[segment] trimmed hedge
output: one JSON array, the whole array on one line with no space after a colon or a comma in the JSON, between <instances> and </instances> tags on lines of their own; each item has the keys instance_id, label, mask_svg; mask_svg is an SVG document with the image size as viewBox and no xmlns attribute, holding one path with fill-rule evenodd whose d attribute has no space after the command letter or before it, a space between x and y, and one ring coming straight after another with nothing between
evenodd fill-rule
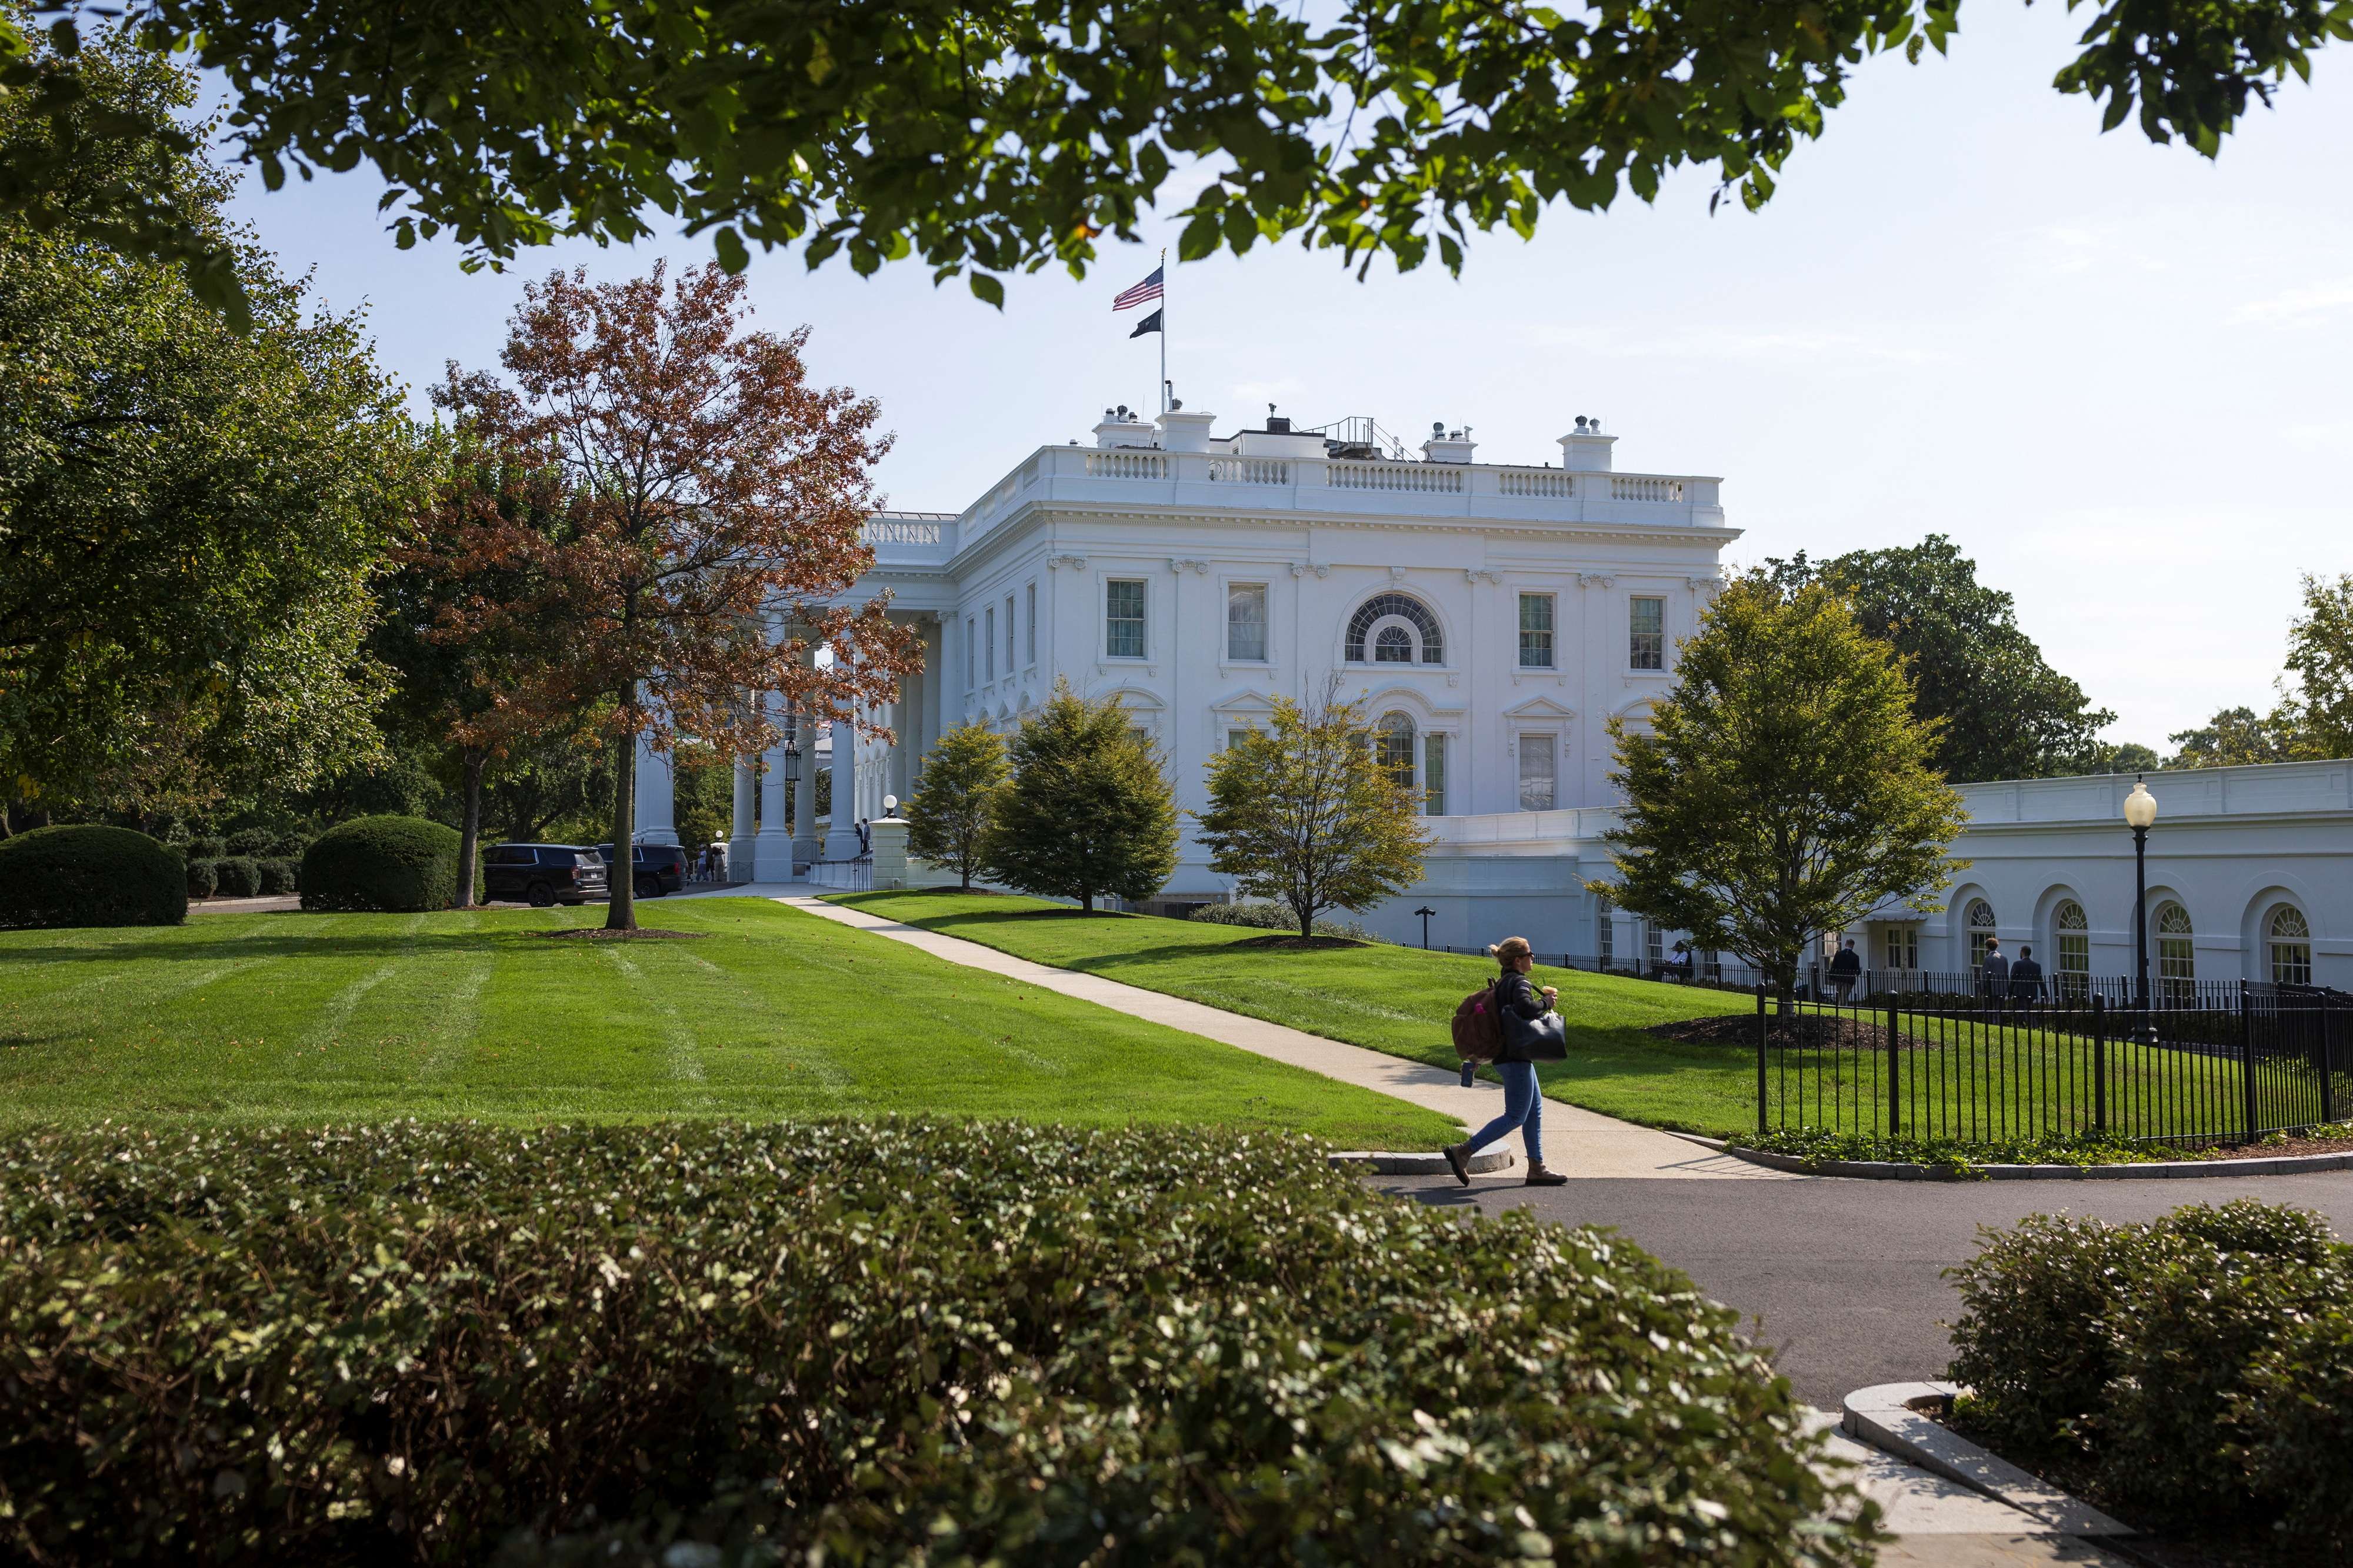
<instances>
[{"instance_id":1,"label":"trimmed hedge","mask_svg":"<svg viewBox=\"0 0 2353 1568\"><path fill-rule=\"evenodd\" d=\"M386 816L356 819L330 830L311 844L302 858L299 878L304 910L417 911L450 908L456 891L459 832L443 825L415 817Z\"/></svg>"},{"instance_id":2,"label":"trimmed hedge","mask_svg":"<svg viewBox=\"0 0 2353 1568\"><path fill-rule=\"evenodd\" d=\"M280 895L295 891L298 887L298 861L293 858L274 857L258 861L261 893L265 895Z\"/></svg>"},{"instance_id":3,"label":"trimmed hedge","mask_svg":"<svg viewBox=\"0 0 2353 1568\"><path fill-rule=\"evenodd\" d=\"M179 854L146 835L121 827L78 825L39 828L0 841L0 927L85 927L179 924L186 918L188 871Z\"/></svg>"},{"instance_id":4,"label":"trimmed hedge","mask_svg":"<svg viewBox=\"0 0 2353 1568\"><path fill-rule=\"evenodd\" d=\"M2345 1461L2353 1425L2353 1248L2333 1239L2324 1221L2309 1212L2241 1199L2215 1207L2191 1205L2147 1226L2032 1215L2010 1232L1989 1233L1978 1257L1954 1271L1968 1312L1955 1327L1951 1376L1974 1391L1957 1416L2012 1456L2087 1468L2108 1493L2164 1520L2279 1521L2298 1537L2353 1547L2353 1468Z\"/></svg>"},{"instance_id":5,"label":"trimmed hedge","mask_svg":"<svg viewBox=\"0 0 2353 1568\"><path fill-rule=\"evenodd\" d=\"M186 857L192 863L197 860L216 860L226 857L229 852L226 839L218 837L206 837L192 839L185 848Z\"/></svg>"},{"instance_id":6,"label":"trimmed hedge","mask_svg":"<svg viewBox=\"0 0 2353 1568\"><path fill-rule=\"evenodd\" d=\"M187 896L193 900L211 897L216 892L218 884L218 860L212 858L189 860L186 865L185 883Z\"/></svg>"},{"instance_id":7,"label":"trimmed hedge","mask_svg":"<svg viewBox=\"0 0 2353 1568\"><path fill-rule=\"evenodd\" d=\"M259 862L249 857L234 855L217 861L216 884L219 896L230 898L246 898L258 896L261 890L261 875Z\"/></svg>"},{"instance_id":8,"label":"trimmed hedge","mask_svg":"<svg viewBox=\"0 0 2353 1568\"><path fill-rule=\"evenodd\" d=\"M464 1125L160 1133L118 1127L36 1133L0 1142L0 1557L47 1563L1869 1563L1873 1510L1820 1480L1803 1409L1722 1308L1634 1247L1513 1214L1479 1220L1372 1194L1307 1141L1251 1133L899 1121L780 1127L710 1123L515 1130Z\"/></svg>"},{"instance_id":9,"label":"trimmed hedge","mask_svg":"<svg viewBox=\"0 0 2353 1568\"><path fill-rule=\"evenodd\" d=\"M1193 911L1187 919L1197 922L1294 932L1298 931L1297 920L1286 906L1261 900L1206 904ZM1369 942L1384 941L1357 922L1319 918L1313 922L1314 934Z\"/></svg>"}]
</instances>

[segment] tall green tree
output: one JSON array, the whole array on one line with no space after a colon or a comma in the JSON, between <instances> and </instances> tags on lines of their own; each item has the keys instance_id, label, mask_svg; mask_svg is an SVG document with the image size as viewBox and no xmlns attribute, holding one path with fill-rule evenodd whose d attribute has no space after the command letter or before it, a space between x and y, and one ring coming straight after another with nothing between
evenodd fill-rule
<instances>
[{"instance_id":1,"label":"tall green tree","mask_svg":"<svg viewBox=\"0 0 2353 1568\"><path fill-rule=\"evenodd\" d=\"M1925 910L1963 862L1948 861L1944 849L1967 822L1962 802L1934 766L1936 724L1915 715L1910 684L1888 644L1866 635L1840 596L1820 583L1787 591L1761 574L1728 584L1704 616L1698 634L1683 647L1672 689L1654 705L1647 734L1612 719L1618 766L1610 778L1625 797L1621 826L1609 835L1616 877L1588 889L1662 926L1691 931L1702 946L1733 950L1763 972L1786 998L1809 940L1849 926L1891 898Z\"/></svg>"},{"instance_id":2,"label":"tall green tree","mask_svg":"<svg viewBox=\"0 0 2353 1568\"><path fill-rule=\"evenodd\" d=\"M1891 645L1908 665L1915 686L1916 714L1939 724L1934 763L1953 782L2047 776L2094 770L2104 758L2098 731L2116 721L2113 712L2092 708L2078 684L2050 668L2037 645L2017 624L2012 595L1978 582L1976 565L1944 535L1931 534L1918 546L1856 551L1815 563L1802 552L1790 560L1767 560L1767 570L1784 588L1819 582L1846 599L1864 634Z\"/></svg>"},{"instance_id":3,"label":"tall green tree","mask_svg":"<svg viewBox=\"0 0 2353 1568\"><path fill-rule=\"evenodd\" d=\"M181 273L137 255L0 213L0 777L16 796L47 806L199 807L207 793L301 785L364 755L375 742L368 716L385 689L385 673L361 648L373 614L368 584L424 470L399 392L375 366L358 317L326 314L220 211L233 184L198 151L167 139L76 141L19 92L0 96L0 159L79 147L100 162L64 165L55 200L68 208L104 208L125 183L163 189L229 254L253 312L252 331L238 334L195 303ZM66 127L134 121L195 128L194 71L113 37L82 49L76 68L87 93L64 117Z\"/></svg>"},{"instance_id":4,"label":"tall green tree","mask_svg":"<svg viewBox=\"0 0 2353 1568\"><path fill-rule=\"evenodd\" d=\"M1176 807L1155 748L1134 731L1130 718L1113 699L1088 700L1059 679L1053 695L1022 724L1011 745L1011 777L1004 788L983 858L988 878L1043 896L1076 898L1088 911L1103 894L1138 902L1157 892L1176 868L1178 844Z\"/></svg>"},{"instance_id":5,"label":"tall green tree","mask_svg":"<svg viewBox=\"0 0 2353 1568\"><path fill-rule=\"evenodd\" d=\"M1001 738L983 723L973 720L943 733L924 761L919 784L902 808L909 825L908 853L956 872L962 890L969 890L974 876L982 869L984 854L1008 775L1007 749Z\"/></svg>"},{"instance_id":6,"label":"tall green tree","mask_svg":"<svg viewBox=\"0 0 2353 1568\"><path fill-rule=\"evenodd\" d=\"M2330 759L2353 757L2353 574L2341 574L2333 578L2306 574L2302 580L2302 613L2291 621L2286 668L2296 683L2292 707L2297 731L2295 750L2299 756Z\"/></svg>"},{"instance_id":7,"label":"tall green tree","mask_svg":"<svg viewBox=\"0 0 2353 1568\"><path fill-rule=\"evenodd\" d=\"M1268 728L1250 730L1206 763L1209 810L1198 814L1202 842L1211 851L1213 870L1237 878L1241 893L1284 903L1298 921L1303 941L1313 935L1315 918L1328 908L1359 911L1419 880L1429 843L1414 793L1378 764L1361 706L1338 700L1335 682L1313 712L1278 698Z\"/></svg>"},{"instance_id":8,"label":"tall green tree","mask_svg":"<svg viewBox=\"0 0 2353 1568\"><path fill-rule=\"evenodd\" d=\"M1762 0L1578 8L1409 0L1351 0L1333 8L1168 0L845 0L818 6L678 0L387 7L363 0L142 0L132 16L155 48L185 49L225 84L231 141L274 190L290 173L375 165L400 245L449 231L477 266L565 235L629 243L664 214L740 269L751 246L798 245L812 266L842 253L860 272L914 254L941 279L969 270L983 299L1002 298L994 274L1059 263L1080 271L1106 235L1128 240L1176 180L1193 185L1179 251L1189 258L1295 233L1358 264L1383 251L1410 268L1434 251L1453 268L1472 231L1532 232L1549 202L1602 209L1624 189L1650 201L1673 169L1697 165L1752 208L1769 198L1785 163L1844 100L1851 73L1881 52L1942 50L1957 25L1958 0ZM2105 100L2103 130L2136 118L2144 134L2213 156L2242 114L2353 25L2339 0L2141 0L2096 7L2056 88ZM0 13L0 84L42 114L68 115L77 89L76 21L109 14L100 0L54 0L53 52L33 50L30 13ZM168 195L134 191L105 216L110 234L174 258L233 307L236 279ZM58 159L0 160L0 207L57 230ZM137 121L83 124L90 140L137 135Z\"/></svg>"},{"instance_id":9,"label":"tall green tree","mask_svg":"<svg viewBox=\"0 0 2353 1568\"><path fill-rule=\"evenodd\" d=\"M2294 710L2284 705L2266 716L2244 706L2218 710L2205 725L2168 736L2179 750L2166 765L2179 770L2271 763L2295 759L2300 739Z\"/></svg>"}]
</instances>

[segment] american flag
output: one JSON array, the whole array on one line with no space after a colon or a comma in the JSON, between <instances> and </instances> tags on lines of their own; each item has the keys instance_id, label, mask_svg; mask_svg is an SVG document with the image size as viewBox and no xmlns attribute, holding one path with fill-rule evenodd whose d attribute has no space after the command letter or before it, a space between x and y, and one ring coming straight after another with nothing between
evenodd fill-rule
<instances>
[{"instance_id":1,"label":"american flag","mask_svg":"<svg viewBox=\"0 0 2353 1568\"><path fill-rule=\"evenodd\" d=\"M1114 300L1113 308L1115 311L1127 310L1142 303L1163 297L1163 268L1156 268L1145 279L1119 294Z\"/></svg>"}]
</instances>

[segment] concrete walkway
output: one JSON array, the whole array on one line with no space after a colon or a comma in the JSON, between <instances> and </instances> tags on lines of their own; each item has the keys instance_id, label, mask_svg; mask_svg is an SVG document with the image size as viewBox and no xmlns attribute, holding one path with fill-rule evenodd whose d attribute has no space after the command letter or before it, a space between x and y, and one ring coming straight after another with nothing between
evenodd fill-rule
<instances>
[{"instance_id":1,"label":"concrete walkway","mask_svg":"<svg viewBox=\"0 0 2353 1568\"><path fill-rule=\"evenodd\" d=\"M1101 976L1038 963L971 942L928 931L775 886L739 890L908 944L941 959L1004 976L1202 1037L1438 1111L1470 1129L1482 1125L1502 1110L1502 1090L1491 1082L1462 1089L1455 1073ZM1803 1180L1726 1156L1662 1132L1548 1100L1543 1107L1546 1164L1571 1177ZM1516 1131L1503 1143L1516 1158L1505 1176L1517 1180L1523 1143Z\"/></svg>"}]
</instances>

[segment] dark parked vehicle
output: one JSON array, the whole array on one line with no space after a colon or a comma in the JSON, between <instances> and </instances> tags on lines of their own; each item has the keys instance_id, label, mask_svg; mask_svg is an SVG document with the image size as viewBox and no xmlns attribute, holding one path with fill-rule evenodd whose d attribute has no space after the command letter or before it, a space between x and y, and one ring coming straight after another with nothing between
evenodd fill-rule
<instances>
[{"instance_id":1,"label":"dark parked vehicle","mask_svg":"<svg viewBox=\"0 0 2353 1568\"><path fill-rule=\"evenodd\" d=\"M501 844L491 847L484 852L483 868L486 898L491 900L523 900L538 908L560 902L575 905L609 897L608 871L605 861L595 852L575 845Z\"/></svg>"},{"instance_id":2,"label":"dark parked vehicle","mask_svg":"<svg viewBox=\"0 0 2353 1568\"><path fill-rule=\"evenodd\" d=\"M632 890L635 898L652 898L683 890L687 882L689 864L686 851L679 846L637 845L632 847ZM612 844L597 845L596 852L609 868L615 856Z\"/></svg>"}]
</instances>

